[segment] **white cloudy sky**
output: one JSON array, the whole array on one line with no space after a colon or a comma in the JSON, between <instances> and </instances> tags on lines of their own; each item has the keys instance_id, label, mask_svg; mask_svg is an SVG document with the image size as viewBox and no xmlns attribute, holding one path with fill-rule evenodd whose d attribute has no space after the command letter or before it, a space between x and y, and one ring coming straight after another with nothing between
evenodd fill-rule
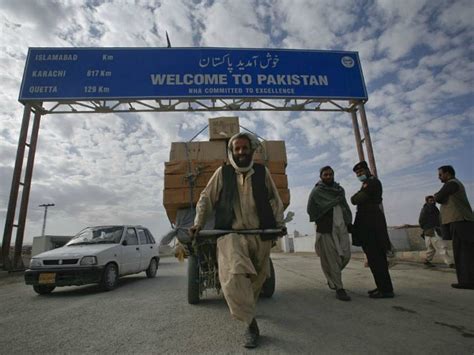
<instances>
[{"instance_id":1,"label":"white cloudy sky","mask_svg":"<svg viewBox=\"0 0 474 355\"><path fill-rule=\"evenodd\" d=\"M437 178L437 166L451 163L466 186L470 200L474 203L474 107L473 103L474 55L474 6L472 1L414 0L399 1L379 0L288 0L234 1L228 0L98 1L0 0L0 225L4 226L23 107L17 100L28 47L163 47L165 30L169 32L173 47L233 47L347 50L359 52L370 99L366 106L379 174L384 186L384 202L389 225L415 224L425 195L436 192L441 186ZM143 224L149 227L155 236L165 233L169 226L162 203L164 163L168 158L170 142L190 139L214 114L144 113L140 114L74 115L48 115L42 120L28 214L25 241L41 233L43 210L37 207L41 203L55 203L48 216L47 234L72 234L87 225L121 223ZM306 233L313 232L305 211L307 197L317 178L319 167L329 164L335 168L337 180L341 182L349 196L360 187L350 169L357 159L350 116L346 114L284 113L257 113L241 112L241 125L256 131L265 139L285 139L290 159L287 170L292 198L290 209L296 212L296 219L287 227Z\"/></svg>"}]
</instances>

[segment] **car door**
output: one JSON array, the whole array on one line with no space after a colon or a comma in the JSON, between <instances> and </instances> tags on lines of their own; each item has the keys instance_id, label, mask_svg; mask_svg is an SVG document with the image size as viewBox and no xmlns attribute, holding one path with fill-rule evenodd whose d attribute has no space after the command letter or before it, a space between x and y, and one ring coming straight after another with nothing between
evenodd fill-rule
<instances>
[{"instance_id":1,"label":"car door","mask_svg":"<svg viewBox=\"0 0 474 355\"><path fill-rule=\"evenodd\" d=\"M126 233L124 241L127 242L122 244L122 270L123 270L122 274L138 273L140 270L141 252L137 234L134 227L127 227Z\"/></svg>"},{"instance_id":2,"label":"car door","mask_svg":"<svg viewBox=\"0 0 474 355\"><path fill-rule=\"evenodd\" d=\"M150 244L151 256L154 257L159 257L159 247L156 243L155 239L154 238L149 230L145 228L145 232L147 236L149 244Z\"/></svg>"},{"instance_id":3,"label":"car door","mask_svg":"<svg viewBox=\"0 0 474 355\"><path fill-rule=\"evenodd\" d=\"M142 228L137 228L139 243L140 241L141 260L141 264L140 268L141 270L145 270L148 268L150 261L152 257L152 251L153 247L149 242L144 229Z\"/></svg>"}]
</instances>

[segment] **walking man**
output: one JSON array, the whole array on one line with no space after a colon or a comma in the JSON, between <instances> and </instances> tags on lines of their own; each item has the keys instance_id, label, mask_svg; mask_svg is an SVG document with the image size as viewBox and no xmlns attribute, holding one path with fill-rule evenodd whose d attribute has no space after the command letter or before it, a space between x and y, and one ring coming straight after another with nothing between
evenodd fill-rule
<instances>
[{"instance_id":1,"label":"walking man","mask_svg":"<svg viewBox=\"0 0 474 355\"><path fill-rule=\"evenodd\" d=\"M390 275L388 269L387 252L391 247L385 217L382 208L382 184L376 177L372 175L365 161L361 161L354 166L353 170L358 178L362 183L361 189L356 194L351 197L352 204L357 205L357 209L352 232L353 245L361 246L367 257L369 266L374 278L377 288L368 292L370 298L394 298L394 293Z\"/></svg>"},{"instance_id":2,"label":"walking man","mask_svg":"<svg viewBox=\"0 0 474 355\"><path fill-rule=\"evenodd\" d=\"M434 196L425 196L425 203L420 213L419 220L419 224L422 229L427 250L424 265L431 267L435 266L431 262L437 250L442 257L448 267L454 268L452 260L448 253L446 242L441 238L440 217L440 212L436 206Z\"/></svg>"},{"instance_id":3,"label":"walking man","mask_svg":"<svg viewBox=\"0 0 474 355\"><path fill-rule=\"evenodd\" d=\"M344 190L334 179L334 171L330 166L326 166L320 169L320 179L311 192L308 200L307 209L311 222L315 222L316 226L316 241L315 246L316 254L320 257L321 267L327 280L329 288L336 290L336 298L343 301L350 301L351 298L348 296L343 286L341 273L350 260L351 255L348 228L352 221L352 215L346 200Z\"/></svg>"},{"instance_id":4,"label":"walking man","mask_svg":"<svg viewBox=\"0 0 474 355\"><path fill-rule=\"evenodd\" d=\"M236 230L217 239L217 251L219 278L223 293L232 316L245 323L247 327L244 336L244 346L249 348L257 347L260 333L255 316L256 304L262 287L269 273L269 257L274 235L249 235L239 234L237 230L252 229L281 228L286 231L283 220L284 207L268 170L262 165L253 163L253 154L259 143L254 135L247 133L239 133L230 138L228 146L228 159L231 165L225 165L217 169L201 194L196 207L196 215L193 227L189 228L191 235L196 237L200 229L204 226L207 214L215 209L215 229Z\"/></svg>"},{"instance_id":5,"label":"walking man","mask_svg":"<svg viewBox=\"0 0 474 355\"><path fill-rule=\"evenodd\" d=\"M436 201L442 205L440 210L443 236L444 239L452 239L453 245L453 252L458 282L451 285L453 288L466 289L474 289L474 215L466 194L465 188L459 180L455 178L455 170L451 165L443 166L438 169L438 176L440 180L444 185L434 196Z\"/></svg>"}]
</instances>

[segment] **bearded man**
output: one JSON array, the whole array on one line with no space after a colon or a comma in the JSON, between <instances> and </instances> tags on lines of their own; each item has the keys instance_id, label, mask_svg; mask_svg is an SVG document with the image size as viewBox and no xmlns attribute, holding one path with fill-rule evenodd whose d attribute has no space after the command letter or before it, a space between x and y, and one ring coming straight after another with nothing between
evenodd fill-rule
<instances>
[{"instance_id":1,"label":"bearded man","mask_svg":"<svg viewBox=\"0 0 474 355\"><path fill-rule=\"evenodd\" d=\"M436 202L440 203L441 207L440 211L443 235L443 239L452 239L455 265L458 282L451 285L453 288L474 290L474 215L466 193L465 186L455 176L455 170L451 165L441 166L438 170L438 176L440 180L444 185L434 196Z\"/></svg>"},{"instance_id":2,"label":"bearded man","mask_svg":"<svg viewBox=\"0 0 474 355\"><path fill-rule=\"evenodd\" d=\"M308 200L307 209L311 222L315 222L316 226L316 239L315 248L316 254L320 257L321 267L327 280L329 288L336 290L336 298L343 301L350 301L351 298L347 295L342 282L342 271L349 262L351 255L348 228L351 224L352 218L352 214L345 198L345 191L338 183L334 181L334 171L330 166L326 166L320 169L320 180L312 190Z\"/></svg>"},{"instance_id":3,"label":"bearded man","mask_svg":"<svg viewBox=\"0 0 474 355\"><path fill-rule=\"evenodd\" d=\"M228 159L231 165L225 165L217 169L202 192L196 207L196 215L194 224L190 229L190 235L198 238L199 230L205 225L206 216L215 209L215 228L236 231L217 238L217 252L219 279L225 299L233 317L245 323L247 327L244 336L244 346L248 348L257 347L260 333L255 317L256 305L262 287L269 274L269 262L270 250L275 236L239 234L237 230L279 228L286 232L283 220L284 208L276 187L267 168L253 162L253 154L260 143L254 135L247 133L240 133L233 136L228 142Z\"/></svg>"}]
</instances>

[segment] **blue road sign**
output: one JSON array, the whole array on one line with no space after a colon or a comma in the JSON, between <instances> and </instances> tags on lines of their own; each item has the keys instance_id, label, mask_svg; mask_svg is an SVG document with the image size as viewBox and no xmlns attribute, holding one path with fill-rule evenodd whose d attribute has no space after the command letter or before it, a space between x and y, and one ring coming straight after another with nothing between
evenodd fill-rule
<instances>
[{"instance_id":1,"label":"blue road sign","mask_svg":"<svg viewBox=\"0 0 474 355\"><path fill-rule=\"evenodd\" d=\"M224 98L310 98L333 99L368 99L361 67L357 52L268 49L202 48L30 48L28 54L19 98L22 103L31 100L46 101L111 99Z\"/></svg>"}]
</instances>

